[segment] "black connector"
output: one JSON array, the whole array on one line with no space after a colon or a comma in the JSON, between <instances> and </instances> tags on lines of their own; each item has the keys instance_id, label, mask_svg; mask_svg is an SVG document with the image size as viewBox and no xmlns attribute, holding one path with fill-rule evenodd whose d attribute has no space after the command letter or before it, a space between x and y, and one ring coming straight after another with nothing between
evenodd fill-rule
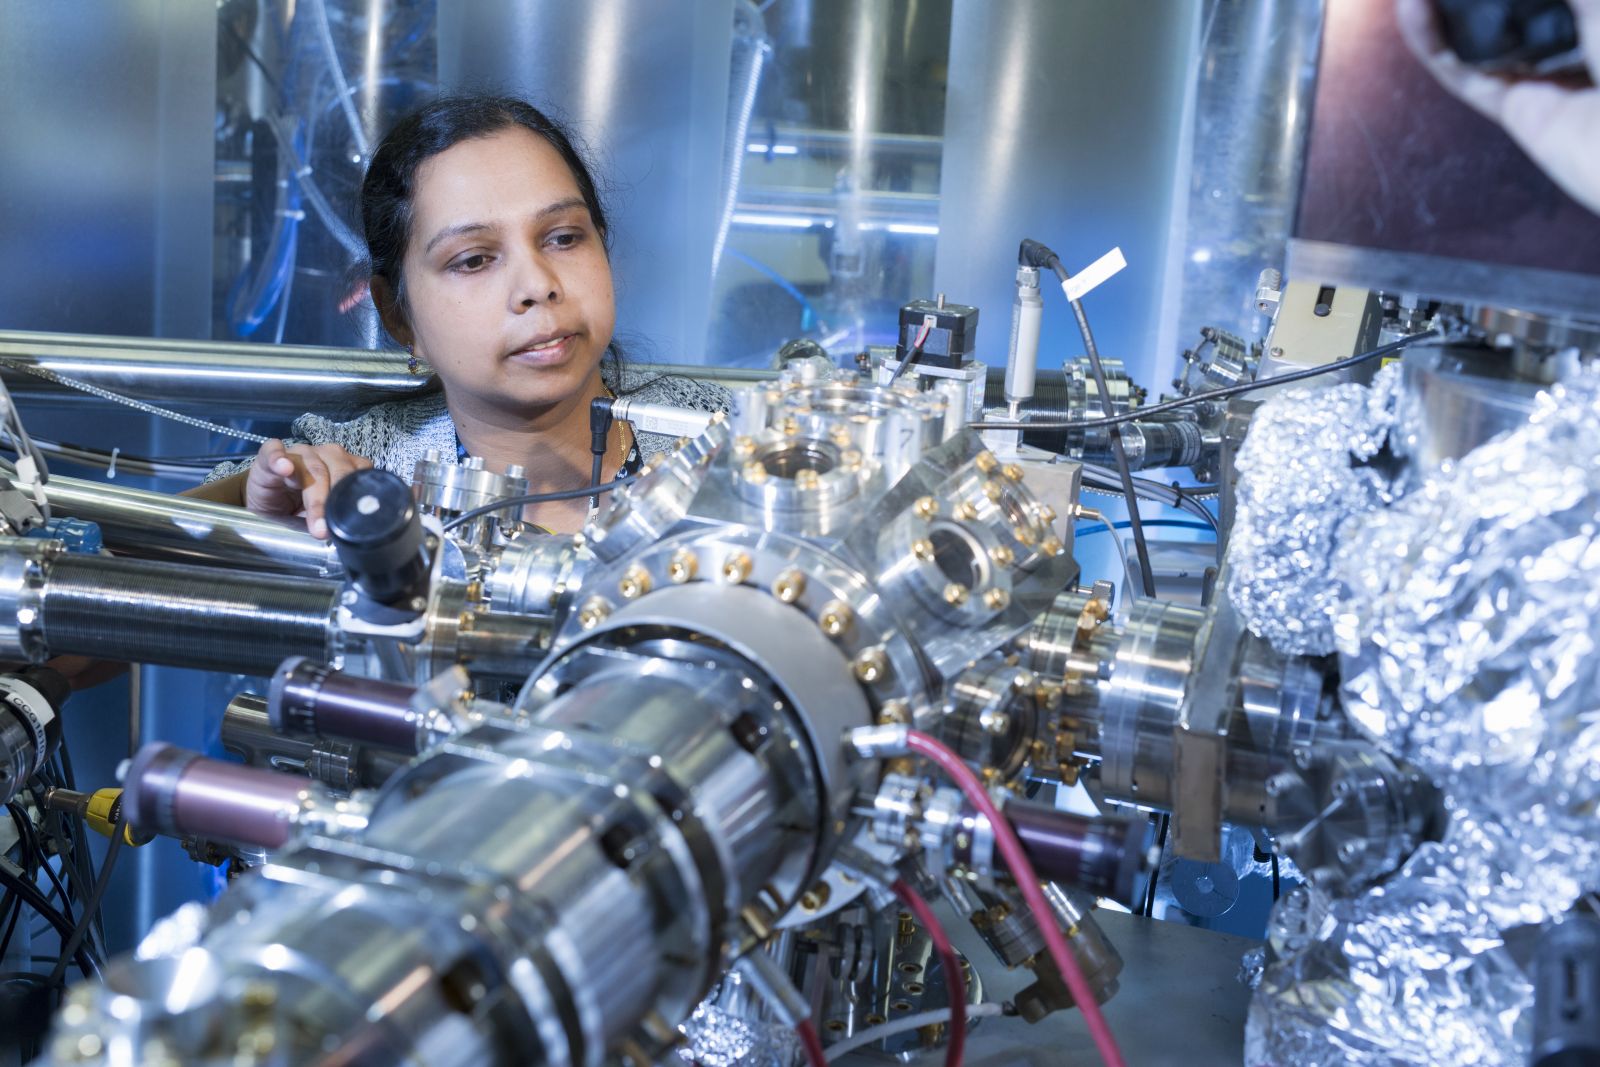
<instances>
[{"instance_id":1,"label":"black connector","mask_svg":"<svg viewBox=\"0 0 1600 1067\"><path fill-rule=\"evenodd\" d=\"M1060 262L1059 256L1043 243L1030 239L1024 239L1020 244L1018 256L1018 266L1055 270Z\"/></svg>"},{"instance_id":2,"label":"black connector","mask_svg":"<svg viewBox=\"0 0 1600 1067\"><path fill-rule=\"evenodd\" d=\"M591 452L593 457L590 481L591 485L600 485L603 474L603 462L608 449L608 438L614 420L613 411L613 398L606 396L592 399L590 410ZM599 496L597 492L590 497L590 510L598 509L599 504Z\"/></svg>"}]
</instances>

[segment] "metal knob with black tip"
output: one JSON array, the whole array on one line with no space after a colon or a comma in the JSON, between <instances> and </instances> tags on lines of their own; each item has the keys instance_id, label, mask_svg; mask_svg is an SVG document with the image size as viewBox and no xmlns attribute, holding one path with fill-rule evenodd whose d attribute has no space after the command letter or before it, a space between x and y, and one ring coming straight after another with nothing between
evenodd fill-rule
<instances>
[{"instance_id":1,"label":"metal knob with black tip","mask_svg":"<svg viewBox=\"0 0 1600 1067\"><path fill-rule=\"evenodd\" d=\"M328 497L325 514L330 536L350 580L362 597L376 605L404 610L415 607L411 602L426 595L430 566L425 533L408 485L395 475L376 468L353 472L335 485Z\"/></svg>"}]
</instances>

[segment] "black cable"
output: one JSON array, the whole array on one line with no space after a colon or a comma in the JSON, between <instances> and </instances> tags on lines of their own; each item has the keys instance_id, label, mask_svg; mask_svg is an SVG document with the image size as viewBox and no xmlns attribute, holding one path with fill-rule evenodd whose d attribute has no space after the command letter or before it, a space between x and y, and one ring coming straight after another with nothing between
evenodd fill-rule
<instances>
[{"instance_id":1,"label":"black cable","mask_svg":"<svg viewBox=\"0 0 1600 1067\"><path fill-rule=\"evenodd\" d=\"M50 982L52 986L61 981L65 972L68 956L74 954L79 950L90 927L99 913L126 833L127 817L125 811L116 820L113 831L100 872L89 899L85 902L78 923L72 930L69 940L64 944L61 955L50 975Z\"/></svg>"},{"instance_id":2,"label":"black cable","mask_svg":"<svg viewBox=\"0 0 1600 1067\"><path fill-rule=\"evenodd\" d=\"M61 913L51 906L38 887L27 881L9 860L0 856L0 883L14 892L36 912L53 926L64 945L73 937L74 927ZM84 976L100 978L100 969L91 955L79 944L71 954ZM62 961L64 966L66 952Z\"/></svg>"},{"instance_id":3,"label":"black cable","mask_svg":"<svg viewBox=\"0 0 1600 1067\"><path fill-rule=\"evenodd\" d=\"M446 532L482 515L530 504L576 499L603 494L632 483L638 476L631 475L603 484L593 484L577 489L510 497L467 511L445 523L442 527Z\"/></svg>"},{"instance_id":4,"label":"black cable","mask_svg":"<svg viewBox=\"0 0 1600 1067\"><path fill-rule=\"evenodd\" d=\"M1169 830L1170 814L1159 815L1156 843L1157 856L1146 888L1141 913L1152 918L1162 860Z\"/></svg>"},{"instance_id":5,"label":"black cable","mask_svg":"<svg viewBox=\"0 0 1600 1067\"><path fill-rule=\"evenodd\" d=\"M892 386L901 376L908 367L920 358L928 336L924 335L922 339L915 343L905 359L899 362L891 374L888 385ZM931 334L931 330L927 332Z\"/></svg>"},{"instance_id":6,"label":"black cable","mask_svg":"<svg viewBox=\"0 0 1600 1067\"><path fill-rule=\"evenodd\" d=\"M1278 856L1274 850L1271 856L1271 867L1272 895L1274 903L1279 900L1280 892L1280 872Z\"/></svg>"},{"instance_id":7,"label":"black cable","mask_svg":"<svg viewBox=\"0 0 1600 1067\"><path fill-rule=\"evenodd\" d=\"M1084 430L1112 426L1180 409L1210 400L1223 399L1257 390L1291 383L1343 370L1394 353L1421 340L1440 335L1440 331L1434 328L1404 337L1396 341L1335 362L1273 377L1207 391L1104 418L1083 421L1061 420L989 420L968 424L972 429L1077 429Z\"/></svg>"},{"instance_id":8,"label":"black cable","mask_svg":"<svg viewBox=\"0 0 1600 1067\"><path fill-rule=\"evenodd\" d=\"M1138 500L1119 425L1113 423L1110 427L1110 443L1121 485L1139 566L1144 595L1150 599L1156 596L1155 580L1138 507ZM1068 296L1096 385L1100 409L1104 416L1112 416L1110 393L1098 350L1081 299ZM1057 254L1037 242L1024 241L1019 251L1019 264L1034 265L1042 256L1044 265L1049 267L1064 286L1071 278Z\"/></svg>"},{"instance_id":9,"label":"black cable","mask_svg":"<svg viewBox=\"0 0 1600 1067\"><path fill-rule=\"evenodd\" d=\"M23 864L25 872L33 876L37 868L42 868L53 887L53 893L59 896L63 911L70 917L69 896L59 877L49 863L49 858L39 839L32 823L19 803L12 801L6 806L18 830L19 840L26 848L31 861Z\"/></svg>"},{"instance_id":10,"label":"black cable","mask_svg":"<svg viewBox=\"0 0 1600 1067\"><path fill-rule=\"evenodd\" d=\"M73 879L73 886L79 895L79 904L83 902L82 892L95 883L93 860L82 818L58 812L58 817L67 829L71 845L72 861L80 876ZM56 750L56 755L61 771L61 784L71 791L78 791L67 740L64 735ZM105 939L103 919L97 914L94 918L95 932L103 945Z\"/></svg>"},{"instance_id":11,"label":"black cable","mask_svg":"<svg viewBox=\"0 0 1600 1067\"><path fill-rule=\"evenodd\" d=\"M613 399L608 396L594 398L590 406L590 420L592 461L590 484L596 486L601 485L603 474L603 462L609 447L609 433L614 420ZM599 508L599 495L597 491L590 496L590 510Z\"/></svg>"},{"instance_id":12,"label":"black cable","mask_svg":"<svg viewBox=\"0 0 1600 1067\"><path fill-rule=\"evenodd\" d=\"M6 902L12 905L11 916L2 939L0 937L0 958L4 957L8 949L21 915L23 903L21 896L15 893L7 892Z\"/></svg>"}]
</instances>

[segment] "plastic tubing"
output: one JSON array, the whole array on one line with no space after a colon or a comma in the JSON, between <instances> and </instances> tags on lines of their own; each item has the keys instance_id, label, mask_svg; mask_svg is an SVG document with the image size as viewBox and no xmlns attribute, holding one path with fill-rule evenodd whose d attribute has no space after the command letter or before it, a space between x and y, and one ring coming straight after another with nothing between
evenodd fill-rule
<instances>
[{"instance_id":1,"label":"plastic tubing","mask_svg":"<svg viewBox=\"0 0 1600 1067\"><path fill-rule=\"evenodd\" d=\"M804 1019L795 1027L804 1051L808 1067L827 1067L828 1061L824 1053L819 1036L813 1021L809 1019Z\"/></svg>"},{"instance_id":2,"label":"plastic tubing","mask_svg":"<svg viewBox=\"0 0 1600 1067\"><path fill-rule=\"evenodd\" d=\"M828 1063L833 1064L845 1056L866 1046L924 1026L945 1024L951 1020L952 1014L949 1009L935 1009L895 1019L861 1031L828 1047ZM1004 1011L1002 1003L986 1002L966 1007L967 1019L973 1019L1001 1015Z\"/></svg>"},{"instance_id":3,"label":"plastic tubing","mask_svg":"<svg viewBox=\"0 0 1600 1067\"><path fill-rule=\"evenodd\" d=\"M1060 930L1054 914L1040 889L1039 880L1020 842L978 779L955 752L930 735L915 729L907 733L907 744L911 751L934 762L960 787L974 807L988 819L994 831L996 844L1017 886L1035 917L1050 953L1085 1020L1091 1036L1106 1067L1126 1067L1126 1063L1087 981Z\"/></svg>"}]
</instances>

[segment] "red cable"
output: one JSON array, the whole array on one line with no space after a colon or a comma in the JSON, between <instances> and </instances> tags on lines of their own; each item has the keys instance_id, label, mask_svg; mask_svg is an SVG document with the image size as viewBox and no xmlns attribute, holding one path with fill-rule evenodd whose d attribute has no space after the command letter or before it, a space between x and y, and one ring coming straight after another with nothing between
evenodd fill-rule
<instances>
[{"instance_id":1,"label":"red cable","mask_svg":"<svg viewBox=\"0 0 1600 1067\"><path fill-rule=\"evenodd\" d=\"M966 984L954 947L928 902L912 887L903 880L897 880L891 887L896 895L928 932L939 958L947 989L951 1018L945 1061L946 1067L960 1067L963 1057L967 1024L966 1015Z\"/></svg>"},{"instance_id":2,"label":"red cable","mask_svg":"<svg viewBox=\"0 0 1600 1067\"><path fill-rule=\"evenodd\" d=\"M906 737L909 748L939 765L963 791L969 800L990 822L999 849L1012 877L1037 921L1049 951L1084 1018L1092 1038L1106 1067L1125 1067L1125 1061L1074 955L1064 940L1053 912L1039 887L1040 881L1008 821L1002 816L977 777L957 754L935 738L921 731L911 730Z\"/></svg>"},{"instance_id":3,"label":"red cable","mask_svg":"<svg viewBox=\"0 0 1600 1067\"><path fill-rule=\"evenodd\" d=\"M804 1019L797 1025L796 1030L806 1057L809 1067L828 1067L821 1042L813 1021L809 1019Z\"/></svg>"}]
</instances>

